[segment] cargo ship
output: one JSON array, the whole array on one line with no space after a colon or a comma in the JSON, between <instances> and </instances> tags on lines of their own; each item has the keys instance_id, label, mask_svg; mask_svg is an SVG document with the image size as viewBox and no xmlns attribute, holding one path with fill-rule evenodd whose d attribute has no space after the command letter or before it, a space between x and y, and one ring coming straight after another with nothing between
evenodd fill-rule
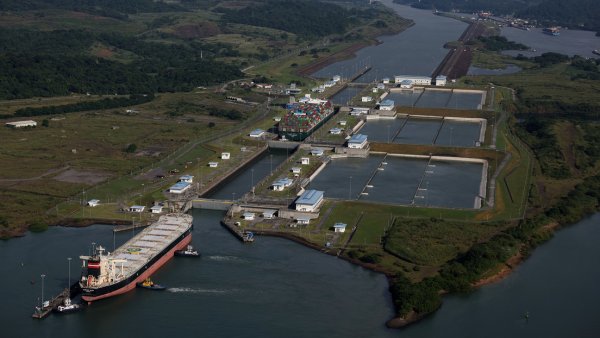
<instances>
[{"instance_id":1,"label":"cargo ship","mask_svg":"<svg viewBox=\"0 0 600 338\"><path fill-rule=\"evenodd\" d=\"M334 108L330 101L317 99L310 99L288 105L288 113L280 120L278 128L279 134L281 138L293 141L302 141L309 136L333 115Z\"/></svg>"},{"instance_id":2,"label":"cargo ship","mask_svg":"<svg viewBox=\"0 0 600 338\"><path fill-rule=\"evenodd\" d=\"M90 303L94 301L122 294L134 289L137 283L142 282L173 257L176 251L184 249L191 242L192 234L192 215L172 213L163 216L111 253L107 253L105 248L93 243L90 256L80 256L83 262L83 269L81 278L79 282L82 290L82 299Z\"/></svg>"},{"instance_id":3,"label":"cargo ship","mask_svg":"<svg viewBox=\"0 0 600 338\"><path fill-rule=\"evenodd\" d=\"M559 36L560 34L560 29L557 27L548 27L543 29L543 33L554 36Z\"/></svg>"}]
</instances>

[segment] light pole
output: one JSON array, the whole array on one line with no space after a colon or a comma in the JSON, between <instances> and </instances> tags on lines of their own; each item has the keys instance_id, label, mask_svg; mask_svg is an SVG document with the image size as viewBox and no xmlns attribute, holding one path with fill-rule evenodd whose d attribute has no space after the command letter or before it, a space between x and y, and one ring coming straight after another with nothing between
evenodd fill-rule
<instances>
[{"instance_id":1,"label":"light pole","mask_svg":"<svg viewBox=\"0 0 600 338\"><path fill-rule=\"evenodd\" d=\"M71 278L70 280L71 270L71 262L72 258L70 257L67 258L68 262L68 287L68 297L70 300L70 290L71 284L70 285Z\"/></svg>"},{"instance_id":2,"label":"light pole","mask_svg":"<svg viewBox=\"0 0 600 338\"><path fill-rule=\"evenodd\" d=\"M44 306L44 284L45 274L41 274L42 286L42 293L41 298L42 296L41 303L41 307L43 310Z\"/></svg>"},{"instance_id":3,"label":"light pole","mask_svg":"<svg viewBox=\"0 0 600 338\"><path fill-rule=\"evenodd\" d=\"M352 185L352 176L350 176L349 179L349 200L353 199L351 197L352 193L351 189L352 189L351 183Z\"/></svg>"}]
</instances>

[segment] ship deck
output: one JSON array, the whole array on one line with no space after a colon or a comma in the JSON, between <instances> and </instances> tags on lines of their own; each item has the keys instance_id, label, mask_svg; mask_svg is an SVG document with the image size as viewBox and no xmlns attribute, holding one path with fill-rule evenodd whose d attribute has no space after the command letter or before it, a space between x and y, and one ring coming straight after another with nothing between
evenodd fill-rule
<instances>
[{"instance_id":1,"label":"ship deck","mask_svg":"<svg viewBox=\"0 0 600 338\"><path fill-rule=\"evenodd\" d=\"M173 214L161 216L158 221L143 230L138 234L110 254L109 260L120 260L114 264L117 270L122 273L124 279L139 270L140 268L163 250L176 239L191 227L191 215L182 215Z\"/></svg>"}]
</instances>

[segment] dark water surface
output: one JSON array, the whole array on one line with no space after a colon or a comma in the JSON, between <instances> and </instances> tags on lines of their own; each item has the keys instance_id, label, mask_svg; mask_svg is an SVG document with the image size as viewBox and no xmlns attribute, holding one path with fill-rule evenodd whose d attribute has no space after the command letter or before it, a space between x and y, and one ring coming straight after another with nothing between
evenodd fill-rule
<instances>
[{"instance_id":1,"label":"dark water surface","mask_svg":"<svg viewBox=\"0 0 600 338\"><path fill-rule=\"evenodd\" d=\"M435 15L431 11L415 9L407 6L398 5L389 0L383 0L382 3L392 8L398 15L414 21L415 25L409 28L400 34L380 37L381 44L364 48L358 51L355 58L335 63L316 72L313 76L325 78L329 78L337 74L347 78L355 73L358 65L367 64L372 65L372 69L356 81L365 83L386 77L392 78L396 75L406 74L411 75L430 76L448 52L443 46L446 42L457 40L466 28L466 23Z\"/></svg>"},{"instance_id":2,"label":"dark water surface","mask_svg":"<svg viewBox=\"0 0 600 338\"><path fill-rule=\"evenodd\" d=\"M283 239L261 237L251 245L243 245L219 224L223 212L194 210L193 242L203 256L199 259L175 258L157 272L152 279L169 287L165 292L138 290L97 302L82 312L68 315L53 315L43 320L35 320L30 317L42 291L40 274L45 273L45 299L68 284L68 257L72 257L71 270L72 280L79 277L80 269L79 255L87 253L91 242L101 243L112 251L112 226L96 225L85 228L53 228L41 234L29 234L23 238L0 241L0 274L2 278L1 299L2 337L294 337L393 337L397 332L385 328L384 323L394 314L386 278L338 259ZM240 194L246 191L247 174L253 167L256 180L269 173L270 161L268 156L253 165L241 175L212 196L228 195L232 191ZM116 246L131 238L132 233L116 234Z\"/></svg>"}]
</instances>

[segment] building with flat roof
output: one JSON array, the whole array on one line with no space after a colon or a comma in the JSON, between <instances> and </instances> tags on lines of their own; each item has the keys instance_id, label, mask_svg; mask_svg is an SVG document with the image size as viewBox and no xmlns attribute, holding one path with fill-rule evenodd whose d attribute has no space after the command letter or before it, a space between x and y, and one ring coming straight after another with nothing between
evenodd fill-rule
<instances>
[{"instance_id":1,"label":"building with flat roof","mask_svg":"<svg viewBox=\"0 0 600 338\"><path fill-rule=\"evenodd\" d=\"M87 202L87 206L94 207L98 205L99 205L100 200L96 199L92 199Z\"/></svg>"},{"instance_id":2,"label":"building with flat roof","mask_svg":"<svg viewBox=\"0 0 600 338\"><path fill-rule=\"evenodd\" d=\"M324 193L325 192L311 189L305 191L296 201L296 210L299 211L314 212L319 208L323 201Z\"/></svg>"},{"instance_id":3,"label":"building with flat roof","mask_svg":"<svg viewBox=\"0 0 600 338\"><path fill-rule=\"evenodd\" d=\"M33 127L37 126L37 122L36 122L32 120L25 120L23 121L17 121L9 122L5 124L7 127L14 128Z\"/></svg>"},{"instance_id":4,"label":"building with flat roof","mask_svg":"<svg viewBox=\"0 0 600 338\"><path fill-rule=\"evenodd\" d=\"M406 79L408 80L402 80L400 83L400 88L405 89L411 89L413 86L413 82L414 81Z\"/></svg>"},{"instance_id":5,"label":"building with flat roof","mask_svg":"<svg viewBox=\"0 0 600 338\"><path fill-rule=\"evenodd\" d=\"M187 182L177 182L177 183L171 186L168 191L170 192L168 193L180 194L188 190L191 186L191 184Z\"/></svg>"},{"instance_id":6,"label":"building with flat roof","mask_svg":"<svg viewBox=\"0 0 600 338\"><path fill-rule=\"evenodd\" d=\"M322 156L324 153L323 149L317 148L312 148L310 152L312 156Z\"/></svg>"},{"instance_id":7,"label":"building with flat roof","mask_svg":"<svg viewBox=\"0 0 600 338\"><path fill-rule=\"evenodd\" d=\"M249 135L251 137L255 138L259 138L265 135L265 131L261 129L256 129L252 131L251 131Z\"/></svg>"},{"instance_id":8,"label":"building with flat roof","mask_svg":"<svg viewBox=\"0 0 600 338\"><path fill-rule=\"evenodd\" d=\"M159 214L162 213L163 208L164 207L159 205L155 205L150 208L151 213L155 214Z\"/></svg>"},{"instance_id":9,"label":"building with flat roof","mask_svg":"<svg viewBox=\"0 0 600 338\"><path fill-rule=\"evenodd\" d=\"M425 76L404 75L398 75L400 76L395 76L395 81L393 81L397 84L401 84L403 80L411 80L413 83L413 85L431 85L432 79L431 77Z\"/></svg>"},{"instance_id":10,"label":"building with flat roof","mask_svg":"<svg viewBox=\"0 0 600 338\"><path fill-rule=\"evenodd\" d=\"M301 157L301 164L304 165L309 165L310 163L310 158L308 157Z\"/></svg>"},{"instance_id":11,"label":"building with flat roof","mask_svg":"<svg viewBox=\"0 0 600 338\"><path fill-rule=\"evenodd\" d=\"M226 160L230 159L231 154L228 152L222 152L221 155L221 159Z\"/></svg>"},{"instance_id":12,"label":"building with flat roof","mask_svg":"<svg viewBox=\"0 0 600 338\"><path fill-rule=\"evenodd\" d=\"M447 77L443 75L440 75L435 78L435 85L438 86L445 86L447 83Z\"/></svg>"},{"instance_id":13,"label":"building with flat roof","mask_svg":"<svg viewBox=\"0 0 600 338\"><path fill-rule=\"evenodd\" d=\"M340 233L344 233L346 229L347 225L348 224L337 222L339 223L335 223L333 227L334 228L334 232Z\"/></svg>"},{"instance_id":14,"label":"building with flat roof","mask_svg":"<svg viewBox=\"0 0 600 338\"><path fill-rule=\"evenodd\" d=\"M264 210L262 215L264 219L271 219L275 218L275 214L277 213L277 210Z\"/></svg>"},{"instance_id":15,"label":"building with flat roof","mask_svg":"<svg viewBox=\"0 0 600 338\"><path fill-rule=\"evenodd\" d=\"M209 167L214 168L218 167L218 162L209 162L208 165Z\"/></svg>"},{"instance_id":16,"label":"building with flat roof","mask_svg":"<svg viewBox=\"0 0 600 338\"><path fill-rule=\"evenodd\" d=\"M255 218L255 213L248 212L244 212L242 216L244 220L254 220Z\"/></svg>"},{"instance_id":17,"label":"building with flat roof","mask_svg":"<svg viewBox=\"0 0 600 338\"><path fill-rule=\"evenodd\" d=\"M340 135L342 133L342 129L340 128L333 128L329 130L330 134L335 135Z\"/></svg>"},{"instance_id":18,"label":"building with flat roof","mask_svg":"<svg viewBox=\"0 0 600 338\"><path fill-rule=\"evenodd\" d=\"M365 148L368 142L367 139L367 135L361 134L354 134L348 141L348 148L358 149L362 149Z\"/></svg>"},{"instance_id":19,"label":"building with flat roof","mask_svg":"<svg viewBox=\"0 0 600 338\"><path fill-rule=\"evenodd\" d=\"M308 225L310 222L310 217L306 216L298 216L296 219L297 224L304 225Z\"/></svg>"},{"instance_id":20,"label":"building with flat roof","mask_svg":"<svg viewBox=\"0 0 600 338\"><path fill-rule=\"evenodd\" d=\"M145 206L135 205L134 205L129 208L130 213L131 212L141 213L145 210Z\"/></svg>"},{"instance_id":21,"label":"building with flat roof","mask_svg":"<svg viewBox=\"0 0 600 338\"><path fill-rule=\"evenodd\" d=\"M273 191L282 191L286 188L292 185L293 181L292 179L288 178L282 178L273 182L271 186Z\"/></svg>"},{"instance_id":22,"label":"building with flat roof","mask_svg":"<svg viewBox=\"0 0 600 338\"><path fill-rule=\"evenodd\" d=\"M179 180L180 182L193 183L193 180L194 176L190 175L184 175L179 178Z\"/></svg>"},{"instance_id":23,"label":"building with flat roof","mask_svg":"<svg viewBox=\"0 0 600 338\"><path fill-rule=\"evenodd\" d=\"M382 110L389 111L393 110L395 106L395 102L394 101L389 99L384 99L386 100L381 101L379 105L379 109Z\"/></svg>"}]
</instances>

